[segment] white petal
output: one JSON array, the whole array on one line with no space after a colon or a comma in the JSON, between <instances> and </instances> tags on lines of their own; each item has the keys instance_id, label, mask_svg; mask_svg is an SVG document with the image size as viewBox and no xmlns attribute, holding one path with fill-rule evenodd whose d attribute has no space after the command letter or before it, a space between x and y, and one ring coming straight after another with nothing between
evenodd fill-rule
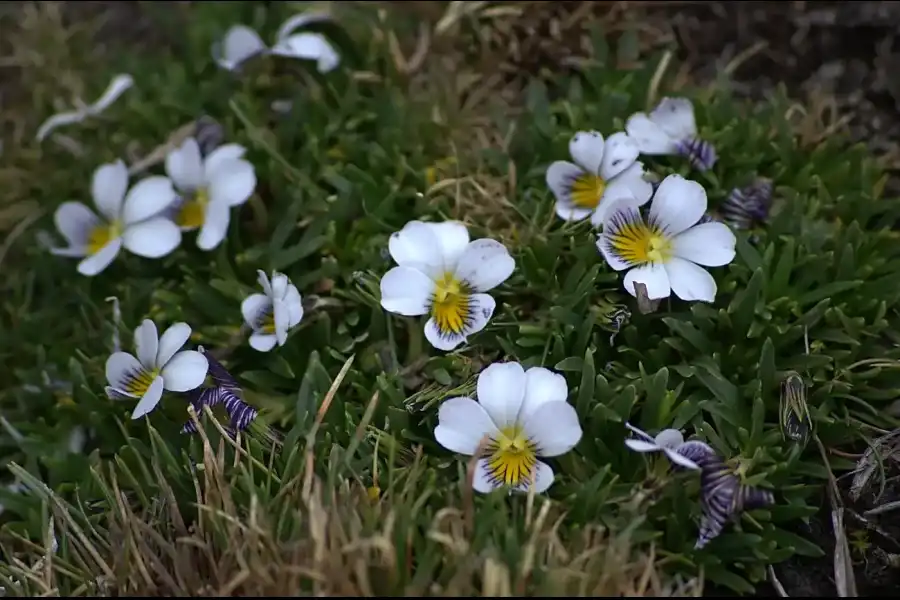
<instances>
[{"instance_id":1,"label":"white petal","mask_svg":"<svg viewBox=\"0 0 900 600\"><path fill-rule=\"evenodd\" d=\"M621 174L635 163L639 155L639 150L635 142L625 132L617 132L606 139L599 175L606 181L610 180Z\"/></svg>"},{"instance_id":2,"label":"white petal","mask_svg":"<svg viewBox=\"0 0 900 600\"><path fill-rule=\"evenodd\" d=\"M566 402L568 397L568 389L566 380L562 375L542 367L532 367L525 371L525 387L524 398L519 417L520 422L526 421L532 413L545 403L552 402Z\"/></svg>"},{"instance_id":3,"label":"white petal","mask_svg":"<svg viewBox=\"0 0 900 600\"><path fill-rule=\"evenodd\" d=\"M162 377L156 377L138 403L132 414L132 420L140 418L144 416L156 408L162 396L164 388L164 382Z\"/></svg>"},{"instance_id":4,"label":"white petal","mask_svg":"<svg viewBox=\"0 0 900 600\"><path fill-rule=\"evenodd\" d=\"M653 198L650 210L650 216L651 220L663 227L669 236L674 236L686 230L697 223L703 216L707 209L707 196L703 187L698 183L675 174L666 177L660 184Z\"/></svg>"},{"instance_id":5,"label":"white petal","mask_svg":"<svg viewBox=\"0 0 900 600\"><path fill-rule=\"evenodd\" d=\"M283 300L287 292L289 281L286 275L273 270L271 279L272 295L273 302L275 300Z\"/></svg>"},{"instance_id":6,"label":"white petal","mask_svg":"<svg viewBox=\"0 0 900 600\"><path fill-rule=\"evenodd\" d=\"M204 183L203 163L199 146L195 138L190 137L185 140L181 146L170 151L165 158L165 170L168 176L179 190L184 192L198 190Z\"/></svg>"},{"instance_id":7,"label":"white petal","mask_svg":"<svg viewBox=\"0 0 900 600\"><path fill-rule=\"evenodd\" d=\"M490 365L479 374L477 382L477 399L499 429L517 423L517 419L524 401L526 378L524 368L517 362L497 362Z\"/></svg>"},{"instance_id":8,"label":"white petal","mask_svg":"<svg viewBox=\"0 0 900 600\"><path fill-rule=\"evenodd\" d=\"M600 133L595 131L578 131L571 139L569 145L569 151L574 161L583 168L593 174L599 175L601 165L605 148L604 139Z\"/></svg>"},{"instance_id":9,"label":"white petal","mask_svg":"<svg viewBox=\"0 0 900 600\"><path fill-rule=\"evenodd\" d=\"M692 460L680 454L674 450L666 448L664 452L669 459L674 463L680 466L691 469L700 469L700 466L698 465Z\"/></svg>"},{"instance_id":10,"label":"white petal","mask_svg":"<svg viewBox=\"0 0 900 600\"><path fill-rule=\"evenodd\" d=\"M232 144L224 144L218 147L206 156L202 168L204 173L209 174L215 172L222 164L233 160L242 159L246 152L246 148L239 144L230 143Z\"/></svg>"},{"instance_id":11,"label":"white petal","mask_svg":"<svg viewBox=\"0 0 900 600\"><path fill-rule=\"evenodd\" d=\"M554 481L554 474L552 468L544 462L538 460L535 464L533 475L533 482L529 483L522 483L517 487L517 491L525 493L529 492L529 487L533 486L535 494L540 494L547 491Z\"/></svg>"},{"instance_id":12,"label":"white petal","mask_svg":"<svg viewBox=\"0 0 900 600\"><path fill-rule=\"evenodd\" d=\"M127 250L133 254L147 258L158 258L168 255L177 248L181 241L182 234L180 228L168 218L162 217L156 217L145 221L128 226L123 233L122 240Z\"/></svg>"},{"instance_id":13,"label":"white petal","mask_svg":"<svg viewBox=\"0 0 900 600\"><path fill-rule=\"evenodd\" d=\"M143 179L132 187L125 198L122 215L122 220L126 225L133 224L158 215L175 202L178 197L172 185L172 180L163 176L151 176Z\"/></svg>"},{"instance_id":14,"label":"white petal","mask_svg":"<svg viewBox=\"0 0 900 600\"><path fill-rule=\"evenodd\" d=\"M99 218L84 204L77 202L63 202L54 213L54 221L58 230L72 248L86 248L91 231L100 224Z\"/></svg>"},{"instance_id":15,"label":"white petal","mask_svg":"<svg viewBox=\"0 0 900 600\"><path fill-rule=\"evenodd\" d=\"M326 13L305 12L296 14L290 17L282 23L276 35L276 40L279 41L287 37L297 29L312 23L331 20L331 16Z\"/></svg>"},{"instance_id":16,"label":"white petal","mask_svg":"<svg viewBox=\"0 0 900 600\"><path fill-rule=\"evenodd\" d=\"M164 332L159 341L159 348L155 359L158 366L166 365L190 338L192 331L191 327L187 324L183 322L179 322L173 324Z\"/></svg>"},{"instance_id":17,"label":"white petal","mask_svg":"<svg viewBox=\"0 0 900 600\"><path fill-rule=\"evenodd\" d=\"M467 341L466 333L454 334L444 334L438 328L434 318L429 318L424 327L424 332L426 340L435 348L442 351L451 351Z\"/></svg>"},{"instance_id":18,"label":"white petal","mask_svg":"<svg viewBox=\"0 0 900 600\"><path fill-rule=\"evenodd\" d=\"M221 44L214 45L213 52L213 57L220 66L229 70L235 69L241 63L253 56L266 50L266 46L257 33L251 28L241 25L235 25L228 30Z\"/></svg>"},{"instance_id":19,"label":"white petal","mask_svg":"<svg viewBox=\"0 0 900 600\"><path fill-rule=\"evenodd\" d=\"M653 194L653 185L645 179L645 174L643 163L639 162L635 162L615 177L608 181L604 193L601 203L607 198L613 199L620 196L633 196L640 207L648 202Z\"/></svg>"},{"instance_id":20,"label":"white petal","mask_svg":"<svg viewBox=\"0 0 900 600\"><path fill-rule=\"evenodd\" d=\"M484 329L494 312L496 304L492 297L486 294L475 294L470 297L470 309L469 320L461 333L446 335L439 331L434 318L430 318L425 325L425 337L435 348L445 351L449 351L466 342L468 337Z\"/></svg>"},{"instance_id":21,"label":"white petal","mask_svg":"<svg viewBox=\"0 0 900 600\"><path fill-rule=\"evenodd\" d=\"M638 207L631 199L623 198L611 204L606 214L606 218L603 224L603 230L596 242L597 247L610 267L616 271L620 271L636 266L630 258L620 257L621 251L616 248L615 240L620 233L634 227L644 227L644 222Z\"/></svg>"},{"instance_id":22,"label":"white petal","mask_svg":"<svg viewBox=\"0 0 900 600\"><path fill-rule=\"evenodd\" d=\"M476 466L473 476L473 489L480 493L489 493L503 487L502 483L494 480L491 476L487 459L477 459Z\"/></svg>"},{"instance_id":23,"label":"white petal","mask_svg":"<svg viewBox=\"0 0 900 600\"><path fill-rule=\"evenodd\" d=\"M580 440L583 434L575 408L565 401L545 402L530 413L523 424L525 432L529 439L537 445L538 449L537 454L543 457L552 457L561 455L571 450Z\"/></svg>"},{"instance_id":24,"label":"white petal","mask_svg":"<svg viewBox=\"0 0 900 600\"><path fill-rule=\"evenodd\" d=\"M472 289L478 292L485 292L501 284L509 278L515 267L515 262L504 245L497 241L489 239L478 239L468 244L459 259L456 269L456 275L470 285Z\"/></svg>"},{"instance_id":25,"label":"white petal","mask_svg":"<svg viewBox=\"0 0 900 600\"><path fill-rule=\"evenodd\" d=\"M649 442L641 440L631 439L625 439L625 445L632 450L638 452L653 452L663 450L654 442Z\"/></svg>"},{"instance_id":26,"label":"white petal","mask_svg":"<svg viewBox=\"0 0 900 600\"><path fill-rule=\"evenodd\" d=\"M434 431L435 440L448 450L469 456L474 455L485 436L495 436L499 432L488 414L479 403L467 397L455 397L447 400L441 404L438 414L438 424Z\"/></svg>"},{"instance_id":27,"label":"white petal","mask_svg":"<svg viewBox=\"0 0 900 600\"><path fill-rule=\"evenodd\" d=\"M680 299L687 301L694 301L713 302L717 291L717 285L711 274L701 267L689 261L674 257L666 263L665 267L672 290Z\"/></svg>"},{"instance_id":28,"label":"white petal","mask_svg":"<svg viewBox=\"0 0 900 600\"><path fill-rule=\"evenodd\" d=\"M116 75L101 96L96 102L87 107L87 112L92 115L96 115L101 113L114 103L123 93L133 86L134 82L133 77L127 74Z\"/></svg>"},{"instance_id":29,"label":"white petal","mask_svg":"<svg viewBox=\"0 0 900 600\"><path fill-rule=\"evenodd\" d=\"M469 242L468 232L463 224L457 222L437 223L427 223L419 221L410 221L400 231L392 234L389 241L389 252L398 265L414 268L435 279L456 266L456 260Z\"/></svg>"},{"instance_id":30,"label":"white petal","mask_svg":"<svg viewBox=\"0 0 900 600\"><path fill-rule=\"evenodd\" d=\"M657 434L654 439L657 445L662 448L673 450L679 446L684 442L683 436L680 431L673 429L664 429Z\"/></svg>"},{"instance_id":31,"label":"white petal","mask_svg":"<svg viewBox=\"0 0 900 600\"><path fill-rule=\"evenodd\" d=\"M652 121L645 113L634 113L626 123L626 132L636 143L641 153L649 155L675 155L678 150L677 142L657 124Z\"/></svg>"},{"instance_id":32,"label":"white petal","mask_svg":"<svg viewBox=\"0 0 900 600\"><path fill-rule=\"evenodd\" d=\"M272 307L272 301L269 295L263 294L252 294L243 300L241 306L241 312L245 323L252 328L257 326L261 314L269 311Z\"/></svg>"},{"instance_id":33,"label":"white petal","mask_svg":"<svg viewBox=\"0 0 900 600\"><path fill-rule=\"evenodd\" d=\"M92 195L95 205L100 213L109 221L114 221L119 219L123 201L128 184L128 171L123 161L118 161L100 166L94 173L92 181Z\"/></svg>"},{"instance_id":34,"label":"white petal","mask_svg":"<svg viewBox=\"0 0 900 600\"><path fill-rule=\"evenodd\" d=\"M142 365L135 356L125 352L115 352L108 357L105 366L105 372L107 381L110 387L120 390L125 390L130 379L132 374L142 371Z\"/></svg>"},{"instance_id":35,"label":"white petal","mask_svg":"<svg viewBox=\"0 0 900 600\"><path fill-rule=\"evenodd\" d=\"M594 227L604 227L604 225L617 211L625 211L627 206L632 207L635 214L640 215L639 207L642 205L625 186L618 186L614 191L616 195L605 193L596 209L591 216L591 222ZM632 214L631 210L628 214ZM641 223L643 219L641 216Z\"/></svg>"},{"instance_id":36,"label":"white petal","mask_svg":"<svg viewBox=\"0 0 900 600\"><path fill-rule=\"evenodd\" d=\"M285 304L288 310L288 327L292 328L301 322L304 314L301 295L295 285L290 284L284 299Z\"/></svg>"},{"instance_id":37,"label":"white petal","mask_svg":"<svg viewBox=\"0 0 900 600\"><path fill-rule=\"evenodd\" d=\"M277 338L274 334L270 334L255 332L250 336L249 341L251 347L260 352L267 352L272 350L275 346L277 342Z\"/></svg>"},{"instance_id":38,"label":"white petal","mask_svg":"<svg viewBox=\"0 0 900 600\"><path fill-rule=\"evenodd\" d=\"M642 430L634 426L627 422L626 421L625 427L646 441L655 442L655 437L651 436Z\"/></svg>"},{"instance_id":39,"label":"white petal","mask_svg":"<svg viewBox=\"0 0 900 600\"><path fill-rule=\"evenodd\" d=\"M558 216L565 221L574 222L580 221L592 215L594 211L590 209L581 208L569 203L566 203L562 201L557 201L554 208L557 215Z\"/></svg>"},{"instance_id":40,"label":"white petal","mask_svg":"<svg viewBox=\"0 0 900 600\"><path fill-rule=\"evenodd\" d=\"M271 49L271 53L276 55L307 60L316 60L319 73L328 73L339 65L340 58L336 51L323 35L316 33L301 33L288 36L278 41Z\"/></svg>"},{"instance_id":41,"label":"white petal","mask_svg":"<svg viewBox=\"0 0 900 600\"><path fill-rule=\"evenodd\" d=\"M227 234L230 221L230 207L226 204L210 202L207 206L205 212L204 223L197 238L197 245L201 250L208 251L217 247L225 238Z\"/></svg>"},{"instance_id":42,"label":"white petal","mask_svg":"<svg viewBox=\"0 0 900 600\"><path fill-rule=\"evenodd\" d=\"M570 194L573 182L580 176L585 173L585 170L576 164L566 161L554 161L548 168L545 175L545 179L548 186L558 201L569 204L571 204L571 198Z\"/></svg>"},{"instance_id":43,"label":"white petal","mask_svg":"<svg viewBox=\"0 0 900 600\"><path fill-rule=\"evenodd\" d=\"M383 277L380 282L381 294L381 305L387 311L405 316L418 316L428 312L435 287L434 282L425 274L413 268L401 266L390 269Z\"/></svg>"},{"instance_id":44,"label":"white petal","mask_svg":"<svg viewBox=\"0 0 900 600\"><path fill-rule=\"evenodd\" d=\"M624 279L623 283L625 290L636 297L634 286L635 281L646 284L648 299L652 300L664 298L668 297L671 292L670 284L666 269L662 265L656 264L650 264L633 268L629 270Z\"/></svg>"},{"instance_id":45,"label":"white petal","mask_svg":"<svg viewBox=\"0 0 900 600\"><path fill-rule=\"evenodd\" d=\"M181 351L173 356L162 370L162 376L164 380L165 389L176 392L186 392L197 388L204 382L208 371L208 361L205 355L196 351Z\"/></svg>"},{"instance_id":46,"label":"white petal","mask_svg":"<svg viewBox=\"0 0 900 600\"><path fill-rule=\"evenodd\" d=\"M221 202L229 206L235 206L245 203L253 193L257 183L255 172L252 164L245 160L222 161L215 164L215 170L207 170L207 176L209 183L210 203Z\"/></svg>"},{"instance_id":47,"label":"white petal","mask_svg":"<svg viewBox=\"0 0 900 600\"><path fill-rule=\"evenodd\" d=\"M258 276L258 282L263 289L265 294L269 296L273 295L269 279L265 272L261 270L257 270Z\"/></svg>"},{"instance_id":48,"label":"white petal","mask_svg":"<svg viewBox=\"0 0 900 600\"><path fill-rule=\"evenodd\" d=\"M730 263L734 259L736 239L731 229L723 223L715 222L710 222L693 226L675 237L673 241L673 251L676 256L703 266L722 266Z\"/></svg>"},{"instance_id":49,"label":"white petal","mask_svg":"<svg viewBox=\"0 0 900 600\"><path fill-rule=\"evenodd\" d=\"M80 274L87 276L93 276L103 271L117 256L122 246L122 239L118 238L109 242L98 252L84 259L78 264L77 269Z\"/></svg>"},{"instance_id":50,"label":"white petal","mask_svg":"<svg viewBox=\"0 0 900 600\"><path fill-rule=\"evenodd\" d=\"M282 346L286 343L288 331L289 316L287 308L282 299L276 299L273 303L273 319L276 338L279 346Z\"/></svg>"},{"instance_id":51,"label":"white petal","mask_svg":"<svg viewBox=\"0 0 900 600\"><path fill-rule=\"evenodd\" d=\"M157 367L157 355L159 344L159 340L157 328L154 322L149 319L144 319L141 324L134 330L134 344L137 357L141 365L147 370L152 371Z\"/></svg>"},{"instance_id":52,"label":"white petal","mask_svg":"<svg viewBox=\"0 0 900 600\"><path fill-rule=\"evenodd\" d=\"M696 136L697 130L692 102L685 98L666 98L662 99L660 103L649 115L650 120L658 125L671 137L678 141L685 140Z\"/></svg>"}]
</instances>

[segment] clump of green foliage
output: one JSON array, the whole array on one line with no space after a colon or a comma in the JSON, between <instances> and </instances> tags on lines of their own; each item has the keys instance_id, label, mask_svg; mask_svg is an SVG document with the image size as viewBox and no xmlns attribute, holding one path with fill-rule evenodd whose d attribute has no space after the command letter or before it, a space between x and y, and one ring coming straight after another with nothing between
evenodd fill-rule
<instances>
[{"instance_id":1,"label":"clump of green foliage","mask_svg":"<svg viewBox=\"0 0 900 600\"><path fill-rule=\"evenodd\" d=\"M220 249L202 254L189 243L157 263L128 256L92 280L23 238L5 281L0 327L0 362L6 387L0 394L2 458L35 489L29 494L0 493L6 537L46 540L48 505L61 543L57 557L11 542L3 551L18 562L0 572L31 591L56 587L60 593L294 593L324 589L334 594L487 593L603 595L675 593L674 580L697 577L748 594L768 566L798 554L818 557L823 551L798 533L797 525L817 511L829 473L848 470L853 463L783 439L779 423L779 386L789 370L805 378L814 433L826 448L853 448L895 422L882 411L896 396L900 247L891 228L900 218L900 201L882 196L885 177L865 151L834 139L803 148L788 116L790 103L783 95L756 106L732 100L724 83L710 90L677 90L693 99L702 135L719 150L716 168L700 175L678 160L643 160L659 177L676 171L703 183L713 208L734 188L766 176L777 185L770 219L756 230L738 232L737 260L715 273L720 289L714 305L666 301L651 315L636 311L611 343L608 310L633 303L616 274L603 265L588 224L566 225L556 219L543 175L549 162L566 157L568 140L576 130L620 131L629 115L671 92L661 56L639 56L629 33L613 47L596 31L593 56L581 74L530 83L518 108L488 102L485 120L494 131L513 132L506 146L455 148L455 185L431 185L436 165L452 153L458 123L440 117L439 99L411 93L414 81L396 71L383 36L370 36L371 23L348 8L335 35L345 55L342 68L324 77L294 63L258 62L238 77L217 70L207 49L234 22L270 29L287 15L285 7L196 3L179 48L153 55L121 53L90 75L89 86L100 89L116 71L137 74L139 87L111 111L116 123L97 122L77 133L88 154L76 161L52 144L44 148L41 173L21 191L47 205L87 194L92 169L124 154L146 156L175 129L205 113L221 121L230 140L247 146L260 183ZM474 377L488 362L506 358L564 373L585 434L574 451L556 460L551 502L526 496L473 497L466 485L468 465L439 447L432 435L441 399L474 392ZM379 306L378 278L391 266L384 253L388 236L412 219L468 218L458 182L466 177L486 190L492 181L513 181L498 208L512 225L500 231L469 221L473 237L502 238L517 260L516 273L495 293L498 309L487 329L459 351L443 355L424 344L419 322L388 315ZM221 439L209 420L202 436L180 435L187 403L169 397L145 422L126 418L131 408L102 394L111 324L108 296L121 300L124 337L144 318L192 324L195 344L233 350L225 362L261 416L237 445ZM695 432L725 458L746 483L774 491L776 505L748 513L705 548L696 551L698 480L624 448L626 419L651 432L670 426ZM284 347L264 355L235 340L242 299L252 291L256 268L284 271L307 299L307 316ZM75 426L90 432L85 453L70 453L64 441ZM61 392L42 385L47 372L72 384ZM37 169L34 153L25 148L11 159ZM289 113L272 112L273 100L291 99ZM42 555L52 575L28 569ZM46 99L33 110L51 111Z\"/></svg>"}]
</instances>

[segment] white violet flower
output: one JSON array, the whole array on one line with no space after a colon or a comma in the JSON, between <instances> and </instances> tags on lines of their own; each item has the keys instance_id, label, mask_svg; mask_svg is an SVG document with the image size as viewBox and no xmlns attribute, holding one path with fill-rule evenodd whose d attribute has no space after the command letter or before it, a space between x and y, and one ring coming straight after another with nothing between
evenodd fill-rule
<instances>
[{"instance_id":1,"label":"white violet flower","mask_svg":"<svg viewBox=\"0 0 900 600\"><path fill-rule=\"evenodd\" d=\"M507 280L515 268L515 262L502 243L489 239L470 241L466 226L459 222L428 223L419 221L411 221L389 238L389 253L398 265L387 272L381 279L381 305L387 311L405 316L430 315L425 327L425 337L435 348L446 351L452 350L466 341L467 337L484 329L496 307L495 300L487 292Z\"/></svg>"},{"instance_id":2,"label":"white violet flower","mask_svg":"<svg viewBox=\"0 0 900 600\"><path fill-rule=\"evenodd\" d=\"M655 452L663 452L670 461L681 467L692 469L700 469L699 465L693 460L681 452L692 449L697 445L705 451L710 448L704 443L697 441L685 442L683 436L680 431L673 429L665 429L661 431L654 437L626 422L625 426L641 439L626 439L625 443L627 447L636 452L644 453ZM686 453L690 455L691 451Z\"/></svg>"},{"instance_id":3,"label":"white violet flower","mask_svg":"<svg viewBox=\"0 0 900 600\"><path fill-rule=\"evenodd\" d=\"M78 100L76 110L56 114L47 119L39 128L36 137L37 141L42 141L56 128L70 124L83 122L89 117L99 115L112 105L123 93L133 86L134 81L131 75L123 74L114 77L110 84L98 100L90 105L84 105L82 101Z\"/></svg>"},{"instance_id":4,"label":"white violet flower","mask_svg":"<svg viewBox=\"0 0 900 600\"><path fill-rule=\"evenodd\" d=\"M642 112L636 113L629 118L626 124L626 132L636 143L641 153L648 155L678 155L687 157L693 166L699 170L704 171L713 167L717 159L716 151L712 144L699 138L692 102L685 98L664 98L649 115Z\"/></svg>"},{"instance_id":5,"label":"white violet flower","mask_svg":"<svg viewBox=\"0 0 900 600\"><path fill-rule=\"evenodd\" d=\"M99 217L88 207L78 202L65 202L55 211L54 220L57 228L68 243L68 247L62 248L50 247L54 255L83 258L78 265L78 272L91 277L104 270L116 257L123 246L132 253L147 258L157 258L170 254L181 242L181 232L173 222L160 214L176 200L176 194L170 180L162 176L147 177L137 183L126 193L128 186L128 172L122 160L99 167L93 174L92 195Z\"/></svg>"},{"instance_id":6,"label":"white violet flower","mask_svg":"<svg viewBox=\"0 0 900 600\"><path fill-rule=\"evenodd\" d=\"M154 322L146 318L134 333L134 342L137 358L128 352L115 352L106 361L107 395L112 399L138 399L139 401L132 414L132 419L138 419L153 410L158 404L164 391L187 392L200 386L205 380L208 370L208 359L200 352L181 349L190 337L192 330L186 323L174 323L159 337Z\"/></svg>"},{"instance_id":7,"label":"white violet flower","mask_svg":"<svg viewBox=\"0 0 900 600\"><path fill-rule=\"evenodd\" d=\"M702 266L725 266L735 258L736 237L727 225L717 222L699 223L707 210L707 195L702 185L677 175L668 175L659 186L653 198L646 223L638 208L628 201L619 201L609 212L603 231L598 237L597 246L609 265L616 271L628 270L624 279L624 288L635 296L634 282L646 284L648 298L652 300L668 297L672 291L682 300L713 302L718 289L715 280Z\"/></svg>"},{"instance_id":8,"label":"white violet flower","mask_svg":"<svg viewBox=\"0 0 900 600\"><path fill-rule=\"evenodd\" d=\"M474 490L484 493L503 487L526 493L532 485L536 493L542 493L550 487L555 477L551 467L537 458L559 456L574 448L583 435L575 409L567 402L568 392L565 377L545 368L533 367L526 370L517 362L493 363L480 373L477 382L477 401L467 397L457 397L446 400L439 408L439 423L434 432L435 440L449 450L472 457L482 447L485 453L477 460L473 483Z\"/></svg>"},{"instance_id":9,"label":"white violet flower","mask_svg":"<svg viewBox=\"0 0 900 600\"><path fill-rule=\"evenodd\" d=\"M334 48L322 34L311 32L293 34L295 30L308 24L331 19L329 15L308 13L295 15L284 22L276 35L276 43L269 49L257 32L245 25L235 25L228 30L222 42L214 44L212 51L213 57L222 68L232 71L238 68L247 60L259 54L270 54L292 58L316 61L319 73L326 73L337 67L340 62L340 57Z\"/></svg>"},{"instance_id":10,"label":"white violet flower","mask_svg":"<svg viewBox=\"0 0 900 600\"><path fill-rule=\"evenodd\" d=\"M284 274L273 271L271 281L263 271L258 270L258 280L264 291L264 294L254 293L242 301L241 310L245 323L253 330L249 340L251 346L258 351L267 352L273 349L276 344L283 346L287 339L288 331L300 323L304 314L301 296L298 290Z\"/></svg>"},{"instance_id":11,"label":"white violet flower","mask_svg":"<svg viewBox=\"0 0 900 600\"><path fill-rule=\"evenodd\" d=\"M645 204L652 194L652 184L645 180L643 166L637 159L639 152L636 144L624 133L615 133L605 140L601 134L595 131L580 131L573 136L569 144L569 151L574 162L558 161L551 164L546 173L546 182L556 199L555 209L558 216L566 221L580 221L590 216L595 227L602 225L611 203L622 198L633 199L637 206Z\"/></svg>"},{"instance_id":12,"label":"white violet flower","mask_svg":"<svg viewBox=\"0 0 900 600\"><path fill-rule=\"evenodd\" d=\"M220 146L203 159L197 139L190 137L179 147L171 151L165 158L165 169L180 194L172 208L173 220L186 232L200 227L196 245L203 250L215 249L225 239L230 221L230 208L246 203L255 189L257 181L253 165L242 157L247 150L239 144L228 144Z\"/></svg>"}]
</instances>

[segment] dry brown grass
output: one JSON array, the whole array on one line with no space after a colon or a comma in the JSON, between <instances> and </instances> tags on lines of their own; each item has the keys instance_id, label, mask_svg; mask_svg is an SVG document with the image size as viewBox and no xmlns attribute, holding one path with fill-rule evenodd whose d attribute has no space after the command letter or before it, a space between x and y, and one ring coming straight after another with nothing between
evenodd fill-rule
<instances>
[{"instance_id":1,"label":"dry brown grass","mask_svg":"<svg viewBox=\"0 0 900 600\"><path fill-rule=\"evenodd\" d=\"M416 459L410 467L410 476L377 497L355 479L338 475L329 483L312 470L312 453L299 452L301 469L267 493L262 484L249 494L241 480L251 474L259 483L264 473L242 453L226 459L227 444L214 447L202 428L203 460L192 476L197 512L179 510L175 491L155 460L152 467L159 485L156 499L139 508L122 493L123 470L114 468L96 475L112 507L90 525L78 508L67 504L18 468L14 469L51 504L57 534L64 532L66 551L58 556L37 548L28 561L16 561L7 575L22 583L9 591L31 595L53 596L68 593L74 596L453 596L596 596L695 597L702 591L699 583L674 581L660 573L661 557L634 551L625 532L614 536L598 525L586 527L571 540L560 535L560 525L565 516L557 504L542 498L529 503L525 515L527 540L517 561L510 563L474 525L471 489L454 495L454 501L436 509L424 497L432 493Z\"/></svg>"}]
</instances>

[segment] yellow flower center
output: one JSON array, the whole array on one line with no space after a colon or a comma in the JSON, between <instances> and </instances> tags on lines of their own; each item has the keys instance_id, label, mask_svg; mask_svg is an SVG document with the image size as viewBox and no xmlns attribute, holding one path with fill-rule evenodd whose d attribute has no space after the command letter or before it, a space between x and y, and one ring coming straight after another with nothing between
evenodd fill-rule
<instances>
[{"instance_id":1,"label":"yellow flower center","mask_svg":"<svg viewBox=\"0 0 900 600\"><path fill-rule=\"evenodd\" d=\"M200 188L187 198L180 208L176 217L176 222L180 227L187 228L197 228L203 225L205 217L205 210L209 200L209 194L207 188Z\"/></svg>"},{"instance_id":2,"label":"yellow flower center","mask_svg":"<svg viewBox=\"0 0 900 600\"><path fill-rule=\"evenodd\" d=\"M109 223L102 223L93 228L88 235L87 249L89 254L93 255L97 253L111 241L122 236L123 228L121 223L116 221Z\"/></svg>"},{"instance_id":3,"label":"yellow flower center","mask_svg":"<svg viewBox=\"0 0 900 600\"><path fill-rule=\"evenodd\" d=\"M598 205L602 197L606 187L606 182L599 176L589 173L583 173L576 178L572 185L571 195L572 203L581 208L590 209L595 209Z\"/></svg>"},{"instance_id":4,"label":"yellow flower center","mask_svg":"<svg viewBox=\"0 0 900 600\"><path fill-rule=\"evenodd\" d=\"M124 391L138 397L142 397L147 391L153 382L160 374L160 370L156 369L149 371L142 369L137 372L131 374L125 386Z\"/></svg>"},{"instance_id":5,"label":"yellow flower center","mask_svg":"<svg viewBox=\"0 0 900 600\"><path fill-rule=\"evenodd\" d=\"M267 311L263 316L260 321L259 328L261 332L268 334L274 334L275 332L274 311Z\"/></svg>"},{"instance_id":6,"label":"yellow flower center","mask_svg":"<svg viewBox=\"0 0 900 600\"><path fill-rule=\"evenodd\" d=\"M433 297L431 313L440 332L444 334L461 334L470 317L470 292L467 285L458 279L451 273L447 272L437 280Z\"/></svg>"},{"instance_id":7,"label":"yellow flower center","mask_svg":"<svg viewBox=\"0 0 900 600\"><path fill-rule=\"evenodd\" d=\"M537 461L535 446L526 436L521 425L512 425L502 429L499 434L486 448L489 474L496 484L504 484L508 486L517 486L523 483L529 483L533 478Z\"/></svg>"},{"instance_id":8,"label":"yellow flower center","mask_svg":"<svg viewBox=\"0 0 900 600\"><path fill-rule=\"evenodd\" d=\"M652 263L661 264L666 262L672 257L672 241L658 226L648 225L641 221L628 221L611 233L609 240L615 253L623 260L633 264L641 264Z\"/></svg>"}]
</instances>

